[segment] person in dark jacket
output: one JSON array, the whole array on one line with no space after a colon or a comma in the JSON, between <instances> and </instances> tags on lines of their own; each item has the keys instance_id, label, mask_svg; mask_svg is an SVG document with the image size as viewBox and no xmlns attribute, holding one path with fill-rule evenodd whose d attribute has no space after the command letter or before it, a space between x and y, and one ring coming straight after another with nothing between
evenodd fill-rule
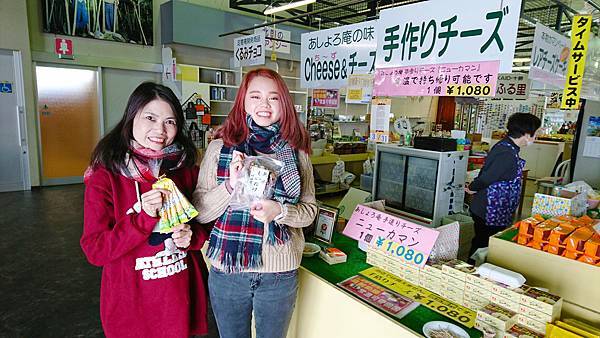
<instances>
[{"instance_id":1,"label":"person in dark jacket","mask_svg":"<svg viewBox=\"0 0 600 338\"><path fill-rule=\"evenodd\" d=\"M471 255L479 248L487 247L489 237L502 230L511 224L515 212L519 204L522 182L522 173L525 163L519 156L520 148L530 145L534 142L536 132L541 126L541 120L532 114L524 113L517 113L510 116L507 124L508 136L493 146L486 159L485 164L479 175L465 190L469 194L474 194L470 209L475 229L475 236L472 242Z\"/></svg>"}]
</instances>

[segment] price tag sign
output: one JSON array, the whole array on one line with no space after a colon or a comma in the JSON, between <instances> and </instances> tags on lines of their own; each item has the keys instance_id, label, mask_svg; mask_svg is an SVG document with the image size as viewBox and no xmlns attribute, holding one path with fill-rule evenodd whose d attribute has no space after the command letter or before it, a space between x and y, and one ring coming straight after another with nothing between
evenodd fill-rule
<instances>
[{"instance_id":1,"label":"price tag sign","mask_svg":"<svg viewBox=\"0 0 600 338\"><path fill-rule=\"evenodd\" d=\"M347 236L369 245L387 250L389 254L393 254L401 259L408 264L420 267L424 266L439 235L439 232L377 210L361 205L357 205L348 223L343 232Z\"/></svg>"},{"instance_id":2,"label":"price tag sign","mask_svg":"<svg viewBox=\"0 0 600 338\"><path fill-rule=\"evenodd\" d=\"M253 166L250 171L249 176L248 183L249 193L256 196L262 196L265 190L269 175L269 170L265 168L261 168L256 166Z\"/></svg>"},{"instance_id":3,"label":"price tag sign","mask_svg":"<svg viewBox=\"0 0 600 338\"><path fill-rule=\"evenodd\" d=\"M421 287L417 286L379 268L373 267L360 272L360 274L401 295L409 298L436 312L437 312L467 327L472 328L475 324L476 316L476 312L446 299Z\"/></svg>"},{"instance_id":4,"label":"price tag sign","mask_svg":"<svg viewBox=\"0 0 600 338\"><path fill-rule=\"evenodd\" d=\"M265 49L264 51L265 38L264 31L256 34L246 36L234 39L234 63L236 67L245 66L250 66L263 65L265 62Z\"/></svg>"}]
</instances>

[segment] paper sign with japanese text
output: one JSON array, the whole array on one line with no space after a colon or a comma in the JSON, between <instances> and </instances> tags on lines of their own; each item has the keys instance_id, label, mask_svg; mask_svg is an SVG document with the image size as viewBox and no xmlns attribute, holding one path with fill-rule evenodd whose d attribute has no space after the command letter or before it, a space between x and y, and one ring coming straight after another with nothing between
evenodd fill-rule
<instances>
[{"instance_id":1,"label":"paper sign with japanese text","mask_svg":"<svg viewBox=\"0 0 600 338\"><path fill-rule=\"evenodd\" d=\"M285 41L291 41L291 31L284 30L271 27L264 27L255 29L255 35L263 31L265 35L265 47L266 51L273 51L279 53L290 54L290 43Z\"/></svg>"},{"instance_id":2,"label":"paper sign with japanese text","mask_svg":"<svg viewBox=\"0 0 600 338\"><path fill-rule=\"evenodd\" d=\"M476 316L476 312L472 310L448 300L422 287L415 285L377 267L372 267L359 273L368 278L389 289L418 302L424 306L449 318L471 329L475 324Z\"/></svg>"},{"instance_id":3,"label":"paper sign with japanese text","mask_svg":"<svg viewBox=\"0 0 600 338\"><path fill-rule=\"evenodd\" d=\"M391 112L391 99L373 99L371 107L371 113L370 126L369 137L370 141L380 143L389 143L389 131Z\"/></svg>"},{"instance_id":4,"label":"paper sign with japanese text","mask_svg":"<svg viewBox=\"0 0 600 338\"><path fill-rule=\"evenodd\" d=\"M264 32L261 32L257 34L249 35L234 39L234 64L236 67L262 65L265 63L265 39Z\"/></svg>"},{"instance_id":5,"label":"paper sign with japanese text","mask_svg":"<svg viewBox=\"0 0 600 338\"><path fill-rule=\"evenodd\" d=\"M383 68L481 61L500 61L500 72L511 72L522 0L489 0L483 1L455 0L449 8L446 0L432 0L388 9L381 11L377 26L377 37L376 68Z\"/></svg>"},{"instance_id":6,"label":"paper sign with japanese text","mask_svg":"<svg viewBox=\"0 0 600 338\"><path fill-rule=\"evenodd\" d=\"M577 109L579 102L584 73L586 59L588 48L588 43L590 34L592 19L592 15L575 15L572 20L571 41L571 46L567 76L562 98L561 109Z\"/></svg>"},{"instance_id":7,"label":"paper sign with japanese text","mask_svg":"<svg viewBox=\"0 0 600 338\"><path fill-rule=\"evenodd\" d=\"M377 69L375 73L373 96L493 96L495 92L499 62L495 61L413 66L393 68Z\"/></svg>"},{"instance_id":8,"label":"paper sign with japanese text","mask_svg":"<svg viewBox=\"0 0 600 338\"><path fill-rule=\"evenodd\" d=\"M528 99L530 87L530 82L526 74L516 73L511 73L509 74L498 74L498 80L496 86L496 94L494 99L501 99L524 100Z\"/></svg>"},{"instance_id":9,"label":"paper sign with japanese text","mask_svg":"<svg viewBox=\"0 0 600 338\"><path fill-rule=\"evenodd\" d=\"M367 21L367 22L349 25L302 34L301 39L301 88L339 88L346 87L348 79L351 74L363 74L372 73L375 68L375 53L377 48L376 29L376 21Z\"/></svg>"},{"instance_id":10,"label":"paper sign with japanese text","mask_svg":"<svg viewBox=\"0 0 600 338\"><path fill-rule=\"evenodd\" d=\"M312 98L312 106L322 108L337 109L339 106L340 97L339 94L339 90L335 89L313 89Z\"/></svg>"},{"instance_id":11,"label":"paper sign with japanese text","mask_svg":"<svg viewBox=\"0 0 600 338\"><path fill-rule=\"evenodd\" d=\"M361 205L357 205L348 223L343 232L347 236L372 246L380 246L387 245L394 248L394 252L403 259L406 263L420 267L424 266L439 235L439 232L433 229L421 226L398 217ZM409 250L412 254L408 258ZM402 255L397 254L402 250Z\"/></svg>"},{"instance_id":12,"label":"paper sign with japanese text","mask_svg":"<svg viewBox=\"0 0 600 338\"><path fill-rule=\"evenodd\" d=\"M346 93L346 97L345 102L351 104L367 104L371 102L372 97L373 85L373 81L374 77L373 74L352 74L349 76L348 83Z\"/></svg>"},{"instance_id":13,"label":"paper sign with japanese text","mask_svg":"<svg viewBox=\"0 0 600 338\"><path fill-rule=\"evenodd\" d=\"M569 39L561 34L537 22L535 30L534 39L531 55L529 78L561 89L564 87L568 62L570 46Z\"/></svg>"}]
</instances>

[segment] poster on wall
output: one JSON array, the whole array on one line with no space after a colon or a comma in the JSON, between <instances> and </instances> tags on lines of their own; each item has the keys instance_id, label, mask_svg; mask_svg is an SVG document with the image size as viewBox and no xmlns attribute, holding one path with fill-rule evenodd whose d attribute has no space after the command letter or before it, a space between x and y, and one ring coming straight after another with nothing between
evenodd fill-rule
<instances>
[{"instance_id":1,"label":"poster on wall","mask_svg":"<svg viewBox=\"0 0 600 338\"><path fill-rule=\"evenodd\" d=\"M337 109L339 106L340 100L339 89L313 89L312 96L312 106L315 107L322 108Z\"/></svg>"},{"instance_id":2,"label":"poster on wall","mask_svg":"<svg viewBox=\"0 0 600 338\"><path fill-rule=\"evenodd\" d=\"M370 103L372 98L373 82L373 74L353 74L349 76L346 94L345 102L351 104L366 104Z\"/></svg>"},{"instance_id":3,"label":"poster on wall","mask_svg":"<svg viewBox=\"0 0 600 338\"><path fill-rule=\"evenodd\" d=\"M560 89L564 87L568 62L570 47L570 40L561 34L537 22L535 29L534 40L531 55L529 78Z\"/></svg>"},{"instance_id":4,"label":"poster on wall","mask_svg":"<svg viewBox=\"0 0 600 338\"><path fill-rule=\"evenodd\" d=\"M377 40L376 69L385 68L442 64L465 63L488 61L500 61L499 72L511 73L521 6L521 0L489 0L485 1L457 0L453 1L450 10L445 0L431 0L388 9L381 11L377 26Z\"/></svg>"},{"instance_id":5,"label":"poster on wall","mask_svg":"<svg viewBox=\"0 0 600 338\"><path fill-rule=\"evenodd\" d=\"M375 53L377 48L376 25L374 21L342 26L334 28L301 34L301 88L341 88L347 86L348 77L353 74L365 74L372 73L375 68Z\"/></svg>"},{"instance_id":6,"label":"poster on wall","mask_svg":"<svg viewBox=\"0 0 600 338\"><path fill-rule=\"evenodd\" d=\"M47 33L121 42L143 45L153 45L153 0L126 1L120 0L41 0L43 23L43 31Z\"/></svg>"},{"instance_id":7,"label":"poster on wall","mask_svg":"<svg viewBox=\"0 0 600 338\"><path fill-rule=\"evenodd\" d=\"M493 99L525 100L528 98L530 89L530 82L526 74L518 73L511 73L507 74L498 74L498 78L496 86L496 93Z\"/></svg>"},{"instance_id":8,"label":"poster on wall","mask_svg":"<svg viewBox=\"0 0 600 338\"><path fill-rule=\"evenodd\" d=\"M589 116L589 122L586 134L583 156L587 157L600 158L600 116Z\"/></svg>"},{"instance_id":9,"label":"poster on wall","mask_svg":"<svg viewBox=\"0 0 600 338\"><path fill-rule=\"evenodd\" d=\"M375 99L372 101L371 112L371 116L369 137L370 141L380 143L389 143L389 129L390 125L391 105L391 99Z\"/></svg>"}]
</instances>

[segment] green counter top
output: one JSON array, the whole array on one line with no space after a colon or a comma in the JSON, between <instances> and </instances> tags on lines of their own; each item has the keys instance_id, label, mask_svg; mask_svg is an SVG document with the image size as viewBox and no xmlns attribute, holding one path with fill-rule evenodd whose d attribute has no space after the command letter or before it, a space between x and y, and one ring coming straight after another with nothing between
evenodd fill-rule
<instances>
[{"instance_id":1,"label":"green counter top","mask_svg":"<svg viewBox=\"0 0 600 338\"><path fill-rule=\"evenodd\" d=\"M355 275L372 266L366 263L366 253L360 250L356 241L338 233L334 233L333 238L334 246L347 254L347 262L331 266L317 256L311 257L304 257L301 264L303 268L317 275L331 284L335 284ZM398 322L416 332L423 335L422 328L425 323L432 321L446 321L458 325L467 331L472 338L477 338L482 336L481 332L473 328L468 328L421 305L400 320L382 311L390 318Z\"/></svg>"}]
</instances>

